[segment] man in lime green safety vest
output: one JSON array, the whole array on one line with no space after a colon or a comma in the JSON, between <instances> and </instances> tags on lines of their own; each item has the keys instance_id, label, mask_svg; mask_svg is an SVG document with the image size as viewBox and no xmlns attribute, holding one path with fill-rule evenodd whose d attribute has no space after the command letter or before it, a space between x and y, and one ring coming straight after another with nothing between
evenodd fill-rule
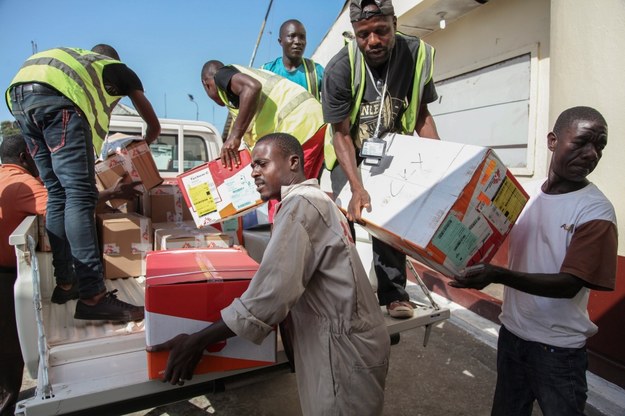
<instances>
[{"instance_id":1,"label":"man in lime green safety vest","mask_svg":"<svg viewBox=\"0 0 625 416\"><path fill-rule=\"evenodd\" d=\"M6 93L7 103L18 124L48 192L46 227L51 244L56 285L51 298L51 303L62 304L77 298L74 319L125 321L141 320L144 316L143 308L120 301L113 292L107 292L104 281L94 215L98 196L95 180L94 159L108 131L110 115L115 104L124 96L129 96L141 116L147 122L146 139L149 144L160 134L160 124L136 74L120 61L117 51L109 45L99 44L91 51L75 48L55 48L38 53L28 58L12 81Z\"/></svg>"},{"instance_id":2,"label":"man in lime green safety vest","mask_svg":"<svg viewBox=\"0 0 625 416\"><path fill-rule=\"evenodd\" d=\"M299 21L295 19L291 19L284 22L280 27L278 40L283 52L282 56L277 58L273 61L263 64L261 68L277 74L286 78L302 86L320 101L320 93L323 74L323 67L312 60L303 57L307 43L306 38L306 31L304 25Z\"/></svg>"},{"instance_id":3,"label":"man in lime green safety vest","mask_svg":"<svg viewBox=\"0 0 625 416\"><path fill-rule=\"evenodd\" d=\"M358 170L361 161L360 150L364 140L382 137L386 133L397 132L405 134L416 132L419 136L437 139L438 135L434 121L427 108L427 103L434 101L437 97L432 77L434 49L418 38L396 33L397 23L391 0L351 0L349 7L355 38L342 48L326 67L322 91L324 120L331 125L333 132L326 140L325 153L325 165L331 172L332 189L336 196L348 182L353 195L348 207L348 220L359 222L363 208L370 209L370 196L361 181ZM378 297L381 305L386 305L390 315L397 318L410 318L414 313L405 289L406 279L406 256L379 240L373 237L374 266L378 282Z\"/></svg>"},{"instance_id":4,"label":"man in lime green safety vest","mask_svg":"<svg viewBox=\"0 0 625 416\"><path fill-rule=\"evenodd\" d=\"M240 165L238 151L242 140L248 149L252 150L257 140L267 134L277 132L287 133L297 138L304 150L304 170L307 178L317 178L323 163L323 150L326 125L323 120L321 105L306 89L282 77L267 71L236 65L224 65L221 61L211 60L206 63L202 70L202 83L209 97L219 105L227 107L234 120L221 151L223 166Z\"/></svg>"}]
</instances>

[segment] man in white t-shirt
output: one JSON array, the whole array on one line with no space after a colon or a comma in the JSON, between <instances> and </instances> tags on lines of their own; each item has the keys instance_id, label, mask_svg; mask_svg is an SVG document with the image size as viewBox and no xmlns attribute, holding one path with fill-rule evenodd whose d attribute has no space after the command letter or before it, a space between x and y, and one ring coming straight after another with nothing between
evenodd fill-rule
<instances>
[{"instance_id":1,"label":"man in white t-shirt","mask_svg":"<svg viewBox=\"0 0 625 416\"><path fill-rule=\"evenodd\" d=\"M586 178L596 167L607 144L607 124L600 112L588 107L574 107L562 112L548 136L548 148L553 152L547 178L525 186L531 197L510 235L509 269L486 264L481 271L468 272L450 283L454 287L481 289L491 283L505 284L498 348L497 364L498 376L492 411L492 415L531 415L533 403L536 399L544 415L583 415L587 394L586 372L587 366L586 339L596 333L598 328L589 318L587 307L590 290L613 290L615 285L618 238L614 208L604 194Z\"/></svg>"}]
</instances>

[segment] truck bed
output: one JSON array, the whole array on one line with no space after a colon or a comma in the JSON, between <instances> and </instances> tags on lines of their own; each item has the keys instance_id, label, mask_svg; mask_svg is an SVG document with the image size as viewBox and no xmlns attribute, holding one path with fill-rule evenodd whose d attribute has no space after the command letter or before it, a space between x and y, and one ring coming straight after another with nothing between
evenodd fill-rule
<instances>
[{"instance_id":1,"label":"truck bed","mask_svg":"<svg viewBox=\"0 0 625 416\"><path fill-rule=\"evenodd\" d=\"M177 399L197 395L197 388L209 388L204 386L209 382L244 373L251 376L263 368L204 374L196 376L183 387L179 387L148 379L143 322L123 324L108 322L74 320L73 316L76 300L62 305L50 304L50 298L54 284L52 268L51 253L36 252L35 257L31 255L36 239L36 217L28 217L16 230L10 238L10 243L15 246L18 259L18 280L15 287L17 319L25 364L31 376L37 379L37 388L34 396L19 403L15 414L47 416L72 413L131 401L156 395L162 399L170 392L178 391ZM414 286L409 291L417 304L414 317L406 320L395 320L386 315L386 322L390 334L428 325L449 318L449 310L439 308ZM124 279L105 280L109 290L117 289L117 295L122 300L141 305L144 303L144 278L128 278ZM285 364L286 358L279 341L277 364ZM38 271L41 282L38 286L34 270ZM35 324L39 319L39 331Z\"/></svg>"}]
</instances>

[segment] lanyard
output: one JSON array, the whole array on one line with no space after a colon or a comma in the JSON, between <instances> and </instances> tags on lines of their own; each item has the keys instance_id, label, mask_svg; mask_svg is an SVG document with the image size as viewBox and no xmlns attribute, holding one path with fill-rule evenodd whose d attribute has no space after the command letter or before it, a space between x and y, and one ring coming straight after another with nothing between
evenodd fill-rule
<instances>
[{"instance_id":1,"label":"lanyard","mask_svg":"<svg viewBox=\"0 0 625 416\"><path fill-rule=\"evenodd\" d=\"M386 71L382 92L381 94L376 85L376 82L368 65L365 60L365 67L370 78L373 86L376 91L380 97L380 104L376 126L373 138L378 138L381 124L382 111L384 104L384 100L387 89L389 69L390 69L393 50L391 50L391 54L388 61Z\"/></svg>"}]
</instances>

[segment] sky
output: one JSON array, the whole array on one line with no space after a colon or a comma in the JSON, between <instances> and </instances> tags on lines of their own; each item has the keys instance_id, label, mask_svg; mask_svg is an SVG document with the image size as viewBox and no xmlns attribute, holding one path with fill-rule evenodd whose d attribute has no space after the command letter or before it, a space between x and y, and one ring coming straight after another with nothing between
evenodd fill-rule
<instances>
[{"instance_id":1,"label":"sky","mask_svg":"<svg viewBox=\"0 0 625 416\"><path fill-rule=\"evenodd\" d=\"M0 91L4 92L23 63L33 52L33 41L39 51L61 46L88 49L99 43L111 44L119 53L122 61L137 73L143 84L145 92L159 117L187 119L196 119L196 109L200 119L214 124L221 132L228 110L215 104L205 94L200 81L201 66L208 60L217 59L227 64L249 65L270 0L111 0L105 1L65 0L61 2L45 0L0 0ZM345 0L273 0L253 66L257 67L280 56L282 51L277 39L280 23L292 18L300 20L307 29L307 47L304 56L311 56L342 9ZM13 119L3 99L0 105L0 121ZM188 94L192 94L197 105L190 101ZM121 103L132 104L126 97Z\"/></svg>"}]
</instances>

